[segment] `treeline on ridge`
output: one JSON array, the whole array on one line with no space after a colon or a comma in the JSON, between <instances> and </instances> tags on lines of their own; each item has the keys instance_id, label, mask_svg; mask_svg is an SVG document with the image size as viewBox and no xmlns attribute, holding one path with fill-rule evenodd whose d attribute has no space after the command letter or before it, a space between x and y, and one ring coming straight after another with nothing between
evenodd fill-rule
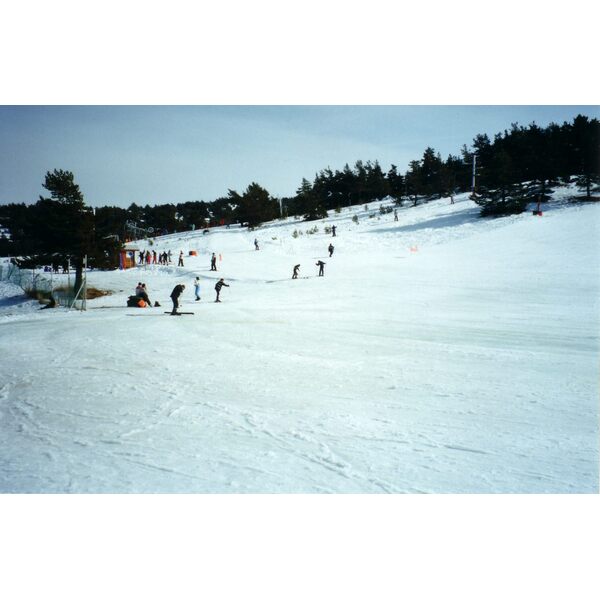
<instances>
[{"instance_id":1,"label":"treeline on ridge","mask_svg":"<svg viewBox=\"0 0 600 600\"><path fill-rule=\"evenodd\" d=\"M351 168L347 163L341 170L326 168L315 174L312 182L304 177L293 197L276 198L254 181L242 193L229 189L227 194L210 202L198 201L143 206L133 203L127 209L109 205L93 209L86 206L71 172L58 170L47 173L44 187L52 193L50 198L41 197L35 205L11 204L0 206L0 224L10 230L10 239L0 237L0 255L41 255L48 253L80 255L79 249L85 248L93 265L100 267L114 266L116 252L133 231L131 225L156 235L222 224L239 223L253 227L280 217L294 216L309 220L325 217L329 210L390 198L400 207L471 190L473 156L476 155L476 193L473 198L482 208L482 216L521 212L532 200L545 201L554 184L566 182L575 177L583 198L594 199L600 182L600 121L579 114L572 123L552 124L544 128L532 124L526 127L515 124L492 139L484 134L476 135L469 150L465 144L458 155L450 155L445 159L431 147L426 148L421 158L410 162L407 170L401 173L395 164L384 172L378 161L357 161ZM76 238L77 252L71 252L72 238Z\"/></svg>"}]
</instances>

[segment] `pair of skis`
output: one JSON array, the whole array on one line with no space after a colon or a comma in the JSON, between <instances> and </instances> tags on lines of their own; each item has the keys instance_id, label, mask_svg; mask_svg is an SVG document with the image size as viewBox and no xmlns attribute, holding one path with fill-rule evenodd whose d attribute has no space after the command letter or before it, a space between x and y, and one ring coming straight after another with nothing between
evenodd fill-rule
<instances>
[{"instance_id":1,"label":"pair of skis","mask_svg":"<svg viewBox=\"0 0 600 600\"><path fill-rule=\"evenodd\" d=\"M194 315L196 313L192 312L178 312L174 313L165 311L164 314L170 315L173 316ZM138 317L142 316L146 317L153 316L160 316L160 314L139 313L135 314L127 313L127 316L131 316Z\"/></svg>"}]
</instances>

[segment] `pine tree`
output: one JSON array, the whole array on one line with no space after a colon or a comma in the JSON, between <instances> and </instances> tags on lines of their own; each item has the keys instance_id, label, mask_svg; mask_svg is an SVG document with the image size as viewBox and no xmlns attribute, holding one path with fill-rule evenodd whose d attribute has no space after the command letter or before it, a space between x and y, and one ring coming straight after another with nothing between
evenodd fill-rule
<instances>
[{"instance_id":1,"label":"pine tree","mask_svg":"<svg viewBox=\"0 0 600 600\"><path fill-rule=\"evenodd\" d=\"M72 172L55 169L53 172L47 172L43 186L51 195L50 199L41 197L35 206L34 218L30 224L30 235L38 240L38 253L60 253L63 257L72 259L75 267L75 290L78 291L81 286L83 278L83 265L85 256L92 253L94 242L94 221L92 209L85 206L83 195L74 180L74 176Z\"/></svg>"},{"instance_id":2,"label":"pine tree","mask_svg":"<svg viewBox=\"0 0 600 600\"><path fill-rule=\"evenodd\" d=\"M236 206L234 214L242 223L247 222L251 228L266 221L275 220L279 214L279 204L270 196L269 192L253 181L241 196L233 190L229 190L230 201Z\"/></svg>"},{"instance_id":3,"label":"pine tree","mask_svg":"<svg viewBox=\"0 0 600 600\"><path fill-rule=\"evenodd\" d=\"M422 192L426 195L431 197L437 194L440 198L442 194L441 175L442 162L441 158L432 147L428 147L425 151L422 159L420 163L420 177L422 188Z\"/></svg>"},{"instance_id":4,"label":"pine tree","mask_svg":"<svg viewBox=\"0 0 600 600\"><path fill-rule=\"evenodd\" d=\"M406 173L405 178L405 192L407 197L413 202L413 206L416 206L418 202L418 196L423 194L423 188L421 174L421 164L419 160L414 160L409 163L409 169Z\"/></svg>"},{"instance_id":5,"label":"pine tree","mask_svg":"<svg viewBox=\"0 0 600 600\"><path fill-rule=\"evenodd\" d=\"M522 185L514 183L514 167L512 159L504 149L494 154L483 178L487 177L495 185L488 187L484 183L480 186L478 195L475 199L476 203L482 207L481 216L494 216L523 213L527 205L528 199Z\"/></svg>"},{"instance_id":6,"label":"pine tree","mask_svg":"<svg viewBox=\"0 0 600 600\"><path fill-rule=\"evenodd\" d=\"M387 174L387 177L389 193L396 201L396 202L400 202L404 192L404 179L402 175L397 172L397 165L392 164L390 169Z\"/></svg>"},{"instance_id":7,"label":"pine tree","mask_svg":"<svg viewBox=\"0 0 600 600\"><path fill-rule=\"evenodd\" d=\"M303 214L305 220L314 220L326 217L328 212L323 207L316 194L314 193L313 188L308 180L303 178L300 188L296 191L296 199L298 214Z\"/></svg>"},{"instance_id":8,"label":"pine tree","mask_svg":"<svg viewBox=\"0 0 600 600\"><path fill-rule=\"evenodd\" d=\"M600 122L596 119L590 119L582 115L578 115L574 120L572 130L573 148L576 159L577 171L577 184L580 190L584 191L588 200L592 198L592 192L596 192L600 191Z\"/></svg>"}]
</instances>

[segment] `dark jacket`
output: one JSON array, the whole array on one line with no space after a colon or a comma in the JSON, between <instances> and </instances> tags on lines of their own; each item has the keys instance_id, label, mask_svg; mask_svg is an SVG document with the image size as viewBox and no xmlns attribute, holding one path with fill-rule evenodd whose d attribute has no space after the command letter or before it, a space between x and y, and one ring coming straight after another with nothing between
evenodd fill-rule
<instances>
[{"instance_id":1,"label":"dark jacket","mask_svg":"<svg viewBox=\"0 0 600 600\"><path fill-rule=\"evenodd\" d=\"M182 293L185 287L181 284L178 285L176 285L172 292L170 296L173 299L179 298L179 297Z\"/></svg>"},{"instance_id":2,"label":"dark jacket","mask_svg":"<svg viewBox=\"0 0 600 600\"><path fill-rule=\"evenodd\" d=\"M216 285L215 284L215 289L217 292L221 292L220 291L223 286L228 287L230 286L224 282L218 281Z\"/></svg>"}]
</instances>

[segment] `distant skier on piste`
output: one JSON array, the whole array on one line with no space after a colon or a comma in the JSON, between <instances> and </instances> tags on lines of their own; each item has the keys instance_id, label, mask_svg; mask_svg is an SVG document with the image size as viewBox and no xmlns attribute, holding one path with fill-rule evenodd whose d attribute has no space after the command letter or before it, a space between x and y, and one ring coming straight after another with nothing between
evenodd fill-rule
<instances>
[{"instance_id":1,"label":"distant skier on piste","mask_svg":"<svg viewBox=\"0 0 600 600\"><path fill-rule=\"evenodd\" d=\"M171 315L178 314L177 310L179 307L179 298L183 292L185 288L185 284L177 284L174 288L170 296L172 300L173 304L173 309Z\"/></svg>"},{"instance_id":2,"label":"distant skier on piste","mask_svg":"<svg viewBox=\"0 0 600 600\"><path fill-rule=\"evenodd\" d=\"M180 251L178 263L178 267L182 267L184 266L183 257L183 251Z\"/></svg>"},{"instance_id":3,"label":"distant skier on piste","mask_svg":"<svg viewBox=\"0 0 600 600\"><path fill-rule=\"evenodd\" d=\"M334 250L334 246L330 243L329 247L328 245L329 257L332 257Z\"/></svg>"},{"instance_id":4,"label":"distant skier on piste","mask_svg":"<svg viewBox=\"0 0 600 600\"><path fill-rule=\"evenodd\" d=\"M254 242L255 250L259 251L259 244L257 239L255 238Z\"/></svg>"},{"instance_id":5,"label":"distant skier on piste","mask_svg":"<svg viewBox=\"0 0 600 600\"><path fill-rule=\"evenodd\" d=\"M332 233L332 237L336 237L336 227L334 224L331 229Z\"/></svg>"},{"instance_id":6,"label":"distant skier on piste","mask_svg":"<svg viewBox=\"0 0 600 600\"><path fill-rule=\"evenodd\" d=\"M294 266L293 271L292 279L297 279L298 277L298 273L300 266L300 264L298 264Z\"/></svg>"},{"instance_id":7,"label":"distant skier on piste","mask_svg":"<svg viewBox=\"0 0 600 600\"><path fill-rule=\"evenodd\" d=\"M319 266L319 269L318 276L324 276L324 266L326 263L322 261L319 260L316 264L316 266Z\"/></svg>"},{"instance_id":8,"label":"distant skier on piste","mask_svg":"<svg viewBox=\"0 0 600 600\"><path fill-rule=\"evenodd\" d=\"M224 279L222 277L217 283L215 286L216 294L217 294L215 302L221 302L219 298L220 293L221 289L224 285L226 287L230 287L228 284L224 283Z\"/></svg>"},{"instance_id":9,"label":"distant skier on piste","mask_svg":"<svg viewBox=\"0 0 600 600\"><path fill-rule=\"evenodd\" d=\"M201 299L200 296L200 278L197 276L194 281L194 284L195 300L198 301Z\"/></svg>"},{"instance_id":10,"label":"distant skier on piste","mask_svg":"<svg viewBox=\"0 0 600 600\"><path fill-rule=\"evenodd\" d=\"M216 263L217 261L215 253L212 253L211 262L211 271L217 271Z\"/></svg>"}]
</instances>

